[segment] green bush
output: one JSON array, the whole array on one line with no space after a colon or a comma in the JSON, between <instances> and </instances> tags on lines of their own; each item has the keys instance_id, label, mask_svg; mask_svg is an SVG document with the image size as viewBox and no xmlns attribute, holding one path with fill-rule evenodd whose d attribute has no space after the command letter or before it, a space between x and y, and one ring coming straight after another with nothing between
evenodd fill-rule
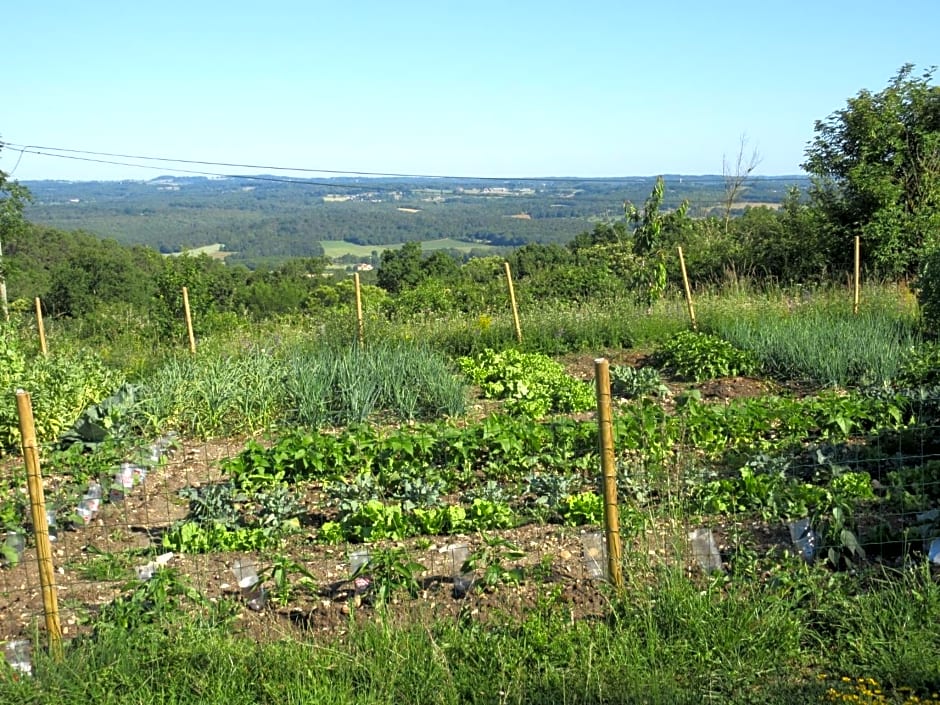
<instances>
[{"instance_id":1,"label":"green bush","mask_svg":"<svg viewBox=\"0 0 940 705\"><path fill-rule=\"evenodd\" d=\"M647 396L655 396L662 397L669 395L669 389L663 383L659 371L652 367L638 368L627 365L617 365L611 367L610 372L612 393L622 398L631 399Z\"/></svg>"},{"instance_id":2,"label":"green bush","mask_svg":"<svg viewBox=\"0 0 940 705\"><path fill-rule=\"evenodd\" d=\"M18 446L20 442L19 423L15 393L19 388L27 391L31 397L37 440L41 444L54 442L80 415L88 406L109 396L123 381L118 373L107 369L95 357L60 353L47 358L41 356L31 359L25 354L11 329L7 326L0 337L0 456Z\"/></svg>"},{"instance_id":3,"label":"green bush","mask_svg":"<svg viewBox=\"0 0 940 705\"><path fill-rule=\"evenodd\" d=\"M540 353L525 353L512 349L497 352L489 349L474 357L463 357L458 360L461 368L471 381L480 387L484 397L505 400L508 412L537 418L552 412L576 412L591 409L595 403L595 396L591 386L568 375L561 364Z\"/></svg>"},{"instance_id":4,"label":"green bush","mask_svg":"<svg viewBox=\"0 0 940 705\"><path fill-rule=\"evenodd\" d=\"M925 333L936 338L940 332L940 247L936 247L925 253L922 260L920 270L915 284L915 288L922 315L922 322Z\"/></svg>"},{"instance_id":5,"label":"green bush","mask_svg":"<svg viewBox=\"0 0 940 705\"><path fill-rule=\"evenodd\" d=\"M935 386L940 385L940 343L933 341L918 345L910 346L902 355L900 367L896 380L898 384L914 387L923 386Z\"/></svg>"},{"instance_id":6,"label":"green bush","mask_svg":"<svg viewBox=\"0 0 940 705\"><path fill-rule=\"evenodd\" d=\"M654 365L696 382L722 377L751 374L755 373L759 368L756 358L750 353L737 349L730 343L716 336L688 331L682 331L674 336L659 348L653 356Z\"/></svg>"}]
</instances>

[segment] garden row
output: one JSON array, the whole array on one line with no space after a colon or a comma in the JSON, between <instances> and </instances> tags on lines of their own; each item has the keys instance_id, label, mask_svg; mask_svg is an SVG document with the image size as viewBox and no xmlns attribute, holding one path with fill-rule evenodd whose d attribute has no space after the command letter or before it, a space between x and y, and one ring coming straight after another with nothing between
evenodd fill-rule
<instances>
[{"instance_id":1,"label":"garden row","mask_svg":"<svg viewBox=\"0 0 940 705\"><path fill-rule=\"evenodd\" d=\"M229 481L185 491L192 516L165 536L166 546L185 551L234 550L271 546L302 527L313 527L322 541L360 541L505 528L529 521L593 523L600 519L601 504L596 492L596 424L548 415L592 409L595 392L542 354L488 350L459 360L459 367L482 395L501 400L503 412L481 420L413 422L398 429L365 425L366 420L453 416L465 407L466 387L442 358L423 346L400 343L346 351L300 344L267 354L251 346L238 355L173 358L150 378L150 387L110 405L96 405L72 430L93 426L101 432L94 444L78 443L49 457L57 478L52 499L67 520L89 482L110 480L145 429L170 426L205 433L294 425L315 429L340 423L345 429L282 434L269 449L254 442L225 466ZM848 393L830 391L803 398L771 396L719 404L703 402L694 389L672 399L656 368L614 367L614 391L624 402L614 421L624 500L630 508L655 508L665 478L678 473L684 481L685 510L704 515L753 512L768 520L787 521L809 516L830 539L855 553L858 509L916 513L878 528L882 541L908 540L912 527L928 538L936 489L929 460L934 450L930 427L940 422L937 392L929 387L908 391L886 387ZM691 380L756 371L758 358L714 336L684 332L670 338L651 358L660 369ZM2 501L4 523L25 524L25 498L12 491ZM81 375L73 374L37 397L43 403L72 389ZM84 375L86 396L110 379L104 369ZM930 373L921 356L909 369L908 378ZM23 373L23 356L10 353ZM75 368L84 373L97 368L88 363ZM63 426L64 411L49 431Z\"/></svg>"},{"instance_id":2,"label":"garden row","mask_svg":"<svg viewBox=\"0 0 940 705\"><path fill-rule=\"evenodd\" d=\"M255 441L223 464L225 482L185 490L191 514L164 537L164 546L179 551L223 551L271 548L295 532L313 533L320 542L367 542L508 528L535 521L580 525L600 523L603 507L598 487L597 424L562 416L546 419L494 414L472 423L438 422L385 429L364 425L329 433L295 431L266 447ZM899 544L914 552L938 532L937 501L940 495L931 429L919 420L936 418L936 405L900 392L889 395L831 392L800 399L765 397L714 404L687 394L671 412L657 399L622 400L614 417L614 435L620 469L619 485L627 532L642 529L645 522L676 508L665 498L669 484L679 477L680 511L707 524L747 515L778 524L808 519L819 533L821 545L835 549L826 557L836 566L862 557L867 544Z\"/></svg>"}]
</instances>

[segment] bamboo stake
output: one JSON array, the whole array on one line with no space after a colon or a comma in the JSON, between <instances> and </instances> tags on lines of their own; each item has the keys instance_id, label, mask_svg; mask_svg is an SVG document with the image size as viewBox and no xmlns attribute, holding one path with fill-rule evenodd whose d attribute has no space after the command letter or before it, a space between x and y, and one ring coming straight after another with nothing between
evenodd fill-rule
<instances>
[{"instance_id":1,"label":"bamboo stake","mask_svg":"<svg viewBox=\"0 0 940 705\"><path fill-rule=\"evenodd\" d=\"M37 324L39 335L41 351L44 357L48 357L48 352L44 327L40 297L35 297L35 305Z\"/></svg>"},{"instance_id":2,"label":"bamboo stake","mask_svg":"<svg viewBox=\"0 0 940 705\"><path fill-rule=\"evenodd\" d=\"M357 271L354 275L355 298L357 321L357 326L358 340L360 345L364 345L364 327L361 290L360 277L359 273Z\"/></svg>"},{"instance_id":3,"label":"bamboo stake","mask_svg":"<svg viewBox=\"0 0 940 705\"><path fill-rule=\"evenodd\" d=\"M859 312L860 294L860 237L856 235L854 245L854 293L853 312L856 316Z\"/></svg>"},{"instance_id":4,"label":"bamboo stake","mask_svg":"<svg viewBox=\"0 0 940 705\"><path fill-rule=\"evenodd\" d=\"M185 319L188 335L190 351L192 354L196 354L196 347L194 335L187 287L183 287L182 291Z\"/></svg>"},{"instance_id":5,"label":"bamboo stake","mask_svg":"<svg viewBox=\"0 0 940 705\"><path fill-rule=\"evenodd\" d=\"M619 526L619 514L613 441L609 362L602 357L594 360L597 401L601 466L603 475L604 513L608 563L608 575L611 582L618 590L623 587L622 556Z\"/></svg>"},{"instance_id":6,"label":"bamboo stake","mask_svg":"<svg viewBox=\"0 0 940 705\"><path fill-rule=\"evenodd\" d=\"M40 470L32 407L29 394L22 390L17 390L16 395L23 455L26 467L32 520L36 543L40 582L42 594L46 629L48 634L50 652L56 661L62 660L61 630L59 618L54 566L53 566L42 480Z\"/></svg>"},{"instance_id":7,"label":"bamboo stake","mask_svg":"<svg viewBox=\"0 0 940 705\"><path fill-rule=\"evenodd\" d=\"M504 262L507 282L515 330L517 341L521 344L523 339L517 305L514 290L510 265L508 261Z\"/></svg>"},{"instance_id":8,"label":"bamboo stake","mask_svg":"<svg viewBox=\"0 0 940 705\"><path fill-rule=\"evenodd\" d=\"M690 286L683 254L681 246L678 246L678 253L687 304L692 330L697 332L697 326Z\"/></svg>"}]
</instances>

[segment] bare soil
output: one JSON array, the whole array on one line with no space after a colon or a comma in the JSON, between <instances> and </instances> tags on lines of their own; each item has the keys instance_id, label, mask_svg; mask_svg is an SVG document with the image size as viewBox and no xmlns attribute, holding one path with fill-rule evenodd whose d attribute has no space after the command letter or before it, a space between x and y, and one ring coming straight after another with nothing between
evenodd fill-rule
<instances>
[{"instance_id":1,"label":"bare soil","mask_svg":"<svg viewBox=\"0 0 940 705\"><path fill-rule=\"evenodd\" d=\"M188 504L176 494L181 488L219 481L218 460L240 452L244 445L240 440L186 445L170 462L156 469L120 503L104 502L91 524L59 530L51 548L62 633L67 638L86 631L96 612L134 584L135 570L166 551L161 546L161 536L175 522L187 516ZM470 552L482 544L479 535L461 535L348 547L353 550L395 546L406 549L410 558L426 568L418 573L422 588L417 600L401 594L392 601L392 611L402 615L443 617L465 615L484 617L489 613L522 614L548 595L570 606L573 618L602 613L606 600L602 586L592 580L583 564L581 530L576 528L534 524L496 533L526 552L523 559L506 564L507 568L524 567L527 577L518 585L507 584L488 591L477 582L468 589L460 589L475 576L456 576L448 545L465 544ZM373 611L369 589L358 591L352 579L347 547L320 545L302 534L293 536L278 553L288 555L314 575L316 590L299 590L285 606L269 598L260 612L244 607L239 617L240 629L260 639L300 631L344 630L351 611L367 616ZM18 566L0 569L0 642L28 635L35 626L43 624L43 604L35 546L28 545ZM271 566L271 556L214 553L205 555L175 555L166 563L212 601L227 596L242 599L231 566L237 560L253 559L259 571ZM118 557L110 574L101 575L110 553Z\"/></svg>"}]
</instances>

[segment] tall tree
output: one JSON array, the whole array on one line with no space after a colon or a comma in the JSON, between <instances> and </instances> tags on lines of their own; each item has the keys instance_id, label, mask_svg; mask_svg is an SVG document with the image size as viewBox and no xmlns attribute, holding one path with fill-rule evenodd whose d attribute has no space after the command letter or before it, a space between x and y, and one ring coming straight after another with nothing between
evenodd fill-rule
<instances>
[{"instance_id":1,"label":"tall tree","mask_svg":"<svg viewBox=\"0 0 940 705\"><path fill-rule=\"evenodd\" d=\"M687 214L688 202L684 201L675 212L668 213L661 211L665 190L664 177L659 176L641 211L628 201L624 203L625 218L633 227L633 251L638 257L639 266L636 270L633 284L635 293L639 299L645 302L649 311L655 301L663 295L667 284L667 269L665 261L664 238L671 231L681 230L689 221Z\"/></svg>"},{"instance_id":2,"label":"tall tree","mask_svg":"<svg viewBox=\"0 0 940 705\"><path fill-rule=\"evenodd\" d=\"M838 266L847 266L850 255L850 243L856 234L861 237L871 262L880 273L893 276L906 275L914 270L923 247L940 236L940 87L931 84L935 68L931 68L918 77L913 76L914 65L908 64L901 68L885 89L877 93L864 90L824 120L815 122L815 139L807 147L804 169L813 176L812 203L822 213L831 231L829 259Z\"/></svg>"},{"instance_id":3,"label":"tall tree","mask_svg":"<svg viewBox=\"0 0 940 705\"><path fill-rule=\"evenodd\" d=\"M377 276L379 286L391 293L397 293L403 289L415 286L426 277L422 269L422 251L420 243L415 241L406 242L400 249L387 249L382 252L381 261Z\"/></svg>"},{"instance_id":4,"label":"tall tree","mask_svg":"<svg viewBox=\"0 0 940 705\"><path fill-rule=\"evenodd\" d=\"M9 320L9 314L5 272L3 260L2 242L24 226L23 212L26 204L31 198L30 191L14 180L10 180L6 172L0 171L0 305L4 319ZM4 145L0 140L0 152Z\"/></svg>"}]
</instances>

